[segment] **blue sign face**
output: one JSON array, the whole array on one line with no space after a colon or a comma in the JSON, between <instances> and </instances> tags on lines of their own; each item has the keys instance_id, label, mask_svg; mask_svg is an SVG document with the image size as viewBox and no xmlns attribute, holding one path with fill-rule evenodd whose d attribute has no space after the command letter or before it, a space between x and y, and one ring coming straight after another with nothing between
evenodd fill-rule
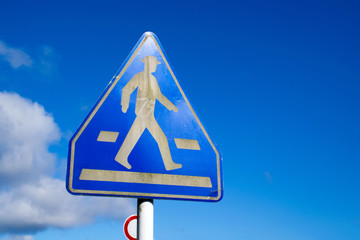
<instances>
[{"instance_id":1,"label":"blue sign face","mask_svg":"<svg viewBox=\"0 0 360 240\"><path fill-rule=\"evenodd\" d=\"M90 195L105 195L130 197L214 201L218 201L222 198L223 186L222 181L221 156L190 104L181 87L156 36L152 33L145 33L141 38L123 65L111 81L90 112L70 141L69 148L67 179L67 188L70 193Z\"/></svg>"}]
</instances>

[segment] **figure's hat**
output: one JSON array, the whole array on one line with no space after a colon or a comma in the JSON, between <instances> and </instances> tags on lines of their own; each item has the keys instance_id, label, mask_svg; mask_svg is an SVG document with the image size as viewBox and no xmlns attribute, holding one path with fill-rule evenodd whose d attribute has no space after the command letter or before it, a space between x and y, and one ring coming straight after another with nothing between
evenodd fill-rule
<instances>
[{"instance_id":1,"label":"figure's hat","mask_svg":"<svg viewBox=\"0 0 360 240\"><path fill-rule=\"evenodd\" d=\"M159 62L155 56L145 56L144 58L139 61L141 61L145 63L147 62L150 63L154 63L159 64L162 62Z\"/></svg>"}]
</instances>

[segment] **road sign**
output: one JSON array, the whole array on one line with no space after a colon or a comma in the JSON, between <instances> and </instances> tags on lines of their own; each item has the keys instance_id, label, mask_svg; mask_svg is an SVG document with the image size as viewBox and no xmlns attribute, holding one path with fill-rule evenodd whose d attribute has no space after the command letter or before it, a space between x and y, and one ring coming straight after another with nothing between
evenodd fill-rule
<instances>
[{"instance_id":1,"label":"road sign","mask_svg":"<svg viewBox=\"0 0 360 240\"><path fill-rule=\"evenodd\" d=\"M122 66L117 72L83 122L70 140L67 177L67 188L70 193L90 195L111 195L127 197L179 199L188 200L219 201L222 197L222 157L189 102L176 77L158 39L153 33L147 32L140 39Z\"/></svg>"},{"instance_id":2,"label":"road sign","mask_svg":"<svg viewBox=\"0 0 360 240\"><path fill-rule=\"evenodd\" d=\"M136 240L137 238L137 215L132 215L125 220L123 228L124 232L125 235L128 240Z\"/></svg>"}]
</instances>

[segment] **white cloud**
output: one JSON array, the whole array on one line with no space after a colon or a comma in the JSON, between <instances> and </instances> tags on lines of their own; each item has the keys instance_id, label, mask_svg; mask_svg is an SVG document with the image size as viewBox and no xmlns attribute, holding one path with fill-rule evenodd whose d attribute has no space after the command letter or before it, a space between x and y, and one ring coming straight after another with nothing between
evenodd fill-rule
<instances>
[{"instance_id":1,"label":"white cloud","mask_svg":"<svg viewBox=\"0 0 360 240\"><path fill-rule=\"evenodd\" d=\"M105 218L121 219L134 212L133 202L127 199L73 196L65 190L65 181L53 178L56 156L48 150L49 146L60 138L60 131L52 116L46 112L42 106L13 93L0 92L0 213L0 233L33 233L50 227L63 228L73 227L94 222L98 217ZM30 235L8 235L13 239L33 240Z\"/></svg>"},{"instance_id":2,"label":"white cloud","mask_svg":"<svg viewBox=\"0 0 360 240\"><path fill-rule=\"evenodd\" d=\"M16 69L24 65L28 67L32 65L33 62L30 56L20 49L13 48L6 45L4 42L0 41L0 59L2 58L6 61L15 69Z\"/></svg>"},{"instance_id":3,"label":"white cloud","mask_svg":"<svg viewBox=\"0 0 360 240\"><path fill-rule=\"evenodd\" d=\"M0 188L15 183L20 183L25 181L34 180L42 174L46 173L50 174L52 173L56 157L48 151L48 146L52 143L60 138L60 132L51 115L47 114L42 106L25 99L16 94L8 93L0 93L0 182L3 182Z\"/></svg>"},{"instance_id":4,"label":"white cloud","mask_svg":"<svg viewBox=\"0 0 360 240\"><path fill-rule=\"evenodd\" d=\"M92 223L99 216L106 218L121 219L135 211L129 201L124 199L110 198L93 197L73 196L68 193L65 188L65 182L56 179L48 178L41 178L38 182L34 183L25 184L18 188L14 188L13 191L0 193L0 206L5 206L0 213L0 232L34 232L45 229L49 227L66 228Z\"/></svg>"}]
</instances>

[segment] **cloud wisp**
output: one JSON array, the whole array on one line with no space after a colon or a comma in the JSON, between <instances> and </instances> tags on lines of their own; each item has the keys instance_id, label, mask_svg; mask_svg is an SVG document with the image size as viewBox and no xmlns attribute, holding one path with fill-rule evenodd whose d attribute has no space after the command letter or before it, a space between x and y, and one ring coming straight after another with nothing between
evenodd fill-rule
<instances>
[{"instance_id":1,"label":"cloud wisp","mask_svg":"<svg viewBox=\"0 0 360 240\"><path fill-rule=\"evenodd\" d=\"M7 46L4 42L0 41L0 60L2 60L8 62L12 68L16 69L22 66L30 67L32 65L33 61L29 55L20 49L14 48Z\"/></svg>"},{"instance_id":2,"label":"cloud wisp","mask_svg":"<svg viewBox=\"0 0 360 240\"><path fill-rule=\"evenodd\" d=\"M0 64L8 65L13 69L26 69L28 74L36 81L42 80L57 79L59 74L58 69L58 63L60 59L60 55L52 47L45 45L40 46L32 49L31 54L27 53L19 48L14 48L10 46L4 42L0 40Z\"/></svg>"},{"instance_id":3,"label":"cloud wisp","mask_svg":"<svg viewBox=\"0 0 360 240\"><path fill-rule=\"evenodd\" d=\"M271 174L269 173L271 172L265 171L264 174L266 179L269 184L272 184L273 183L273 179Z\"/></svg>"},{"instance_id":4,"label":"cloud wisp","mask_svg":"<svg viewBox=\"0 0 360 240\"><path fill-rule=\"evenodd\" d=\"M32 240L34 239L33 236L29 235L24 235L12 234L3 239L4 240Z\"/></svg>"},{"instance_id":5,"label":"cloud wisp","mask_svg":"<svg viewBox=\"0 0 360 240\"><path fill-rule=\"evenodd\" d=\"M55 154L48 151L49 146L59 140L61 136L59 128L51 115L47 113L41 105L24 98L14 93L0 92L0 213L0 234L9 234L8 239L32 239L32 235L17 235L21 234L31 234L51 227L62 228L68 228L91 223L100 218L122 219L135 211L132 201L126 199L73 196L66 191L64 181L53 177L57 158Z\"/></svg>"}]
</instances>

